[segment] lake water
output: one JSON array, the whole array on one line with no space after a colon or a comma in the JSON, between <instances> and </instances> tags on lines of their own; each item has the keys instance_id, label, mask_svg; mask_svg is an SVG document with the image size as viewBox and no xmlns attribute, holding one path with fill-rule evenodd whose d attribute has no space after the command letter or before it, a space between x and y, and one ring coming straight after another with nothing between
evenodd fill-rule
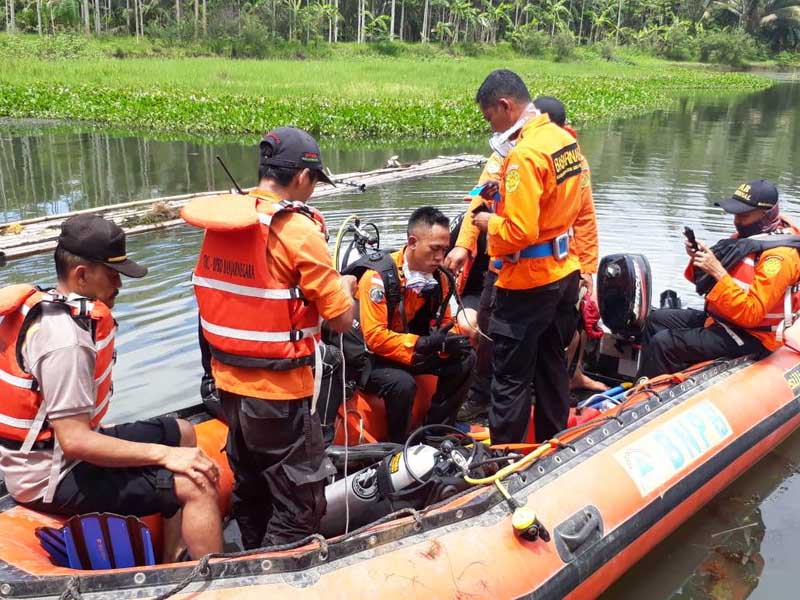
<instances>
[{"instance_id":1,"label":"lake water","mask_svg":"<svg viewBox=\"0 0 800 600\"><path fill-rule=\"evenodd\" d=\"M591 163L602 255L619 252L644 253L652 264L655 295L667 287L677 290L687 306L702 305L682 275L685 262L681 229L688 224L700 239L711 243L731 233L732 221L712 205L714 200L730 195L742 181L764 177L778 184L784 211L800 219L800 84L783 82L765 92L723 98L695 97L683 100L674 109L639 118L608 122L581 130L580 142ZM151 197L231 187L213 157L222 155L242 186L254 184L256 156L254 146L154 140L146 136L60 126L0 123L0 222ZM795 557L800 554L800 522L796 508L800 502L800 433L775 450L656 549L605 594L605 598L795 598ZM151 269L143 280L125 280L115 313L120 323L114 404L109 417L118 420L148 416L197 403L200 371L196 338L196 312L189 279L200 241L200 232L187 226L130 238L129 253ZM457 173L330 198L317 203L333 232L352 212L379 224L387 247L401 244L407 216L412 208L433 203L452 216L464 208L461 199L480 173L473 167ZM336 173L381 167L392 154L407 162L455 152L485 152L486 144L482 140L466 143L381 146L365 149L323 147L324 160ZM52 283L52 257L40 256L13 262L0 272L0 284L23 282Z\"/></svg>"}]
</instances>

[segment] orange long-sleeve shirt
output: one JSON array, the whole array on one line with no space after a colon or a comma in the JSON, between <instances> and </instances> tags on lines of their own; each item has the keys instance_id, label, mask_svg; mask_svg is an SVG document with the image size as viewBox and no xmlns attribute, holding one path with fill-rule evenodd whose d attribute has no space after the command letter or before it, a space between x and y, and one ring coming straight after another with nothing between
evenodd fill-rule
<instances>
[{"instance_id":1,"label":"orange long-sleeve shirt","mask_svg":"<svg viewBox=\"0 0 800 600\"><path fill-rule=\"evenodd\" d=\"M726 322L740 327L757 339L769 350L775 350L780 346L774 332L753 329L760 326L769 314L782 312L785 293L788 287L800 281L800 256L795 248L780 247L764 251L760 256L755 268L753 280L746 289L729 274L717 281L706 296L706 310L711 316L706 326L712 324L714 314ZM693 281L694 270L691 261L684 272L688 280Z\"/></svg>"},{"instance_id":2,"label":"orange long-sleeve shirt","mask_svg":"<svg viewBox=\"0 0 800 600\"><path fill-rule=\"evenodd\" d=\"M573 236L571 243L579 259L582 273L589 274L596 274L599 261L599 245L597 221L591 185L591 172L587 159L582 155L581 203L579 212L573 225ZM479 196L474 196L471 200L467 213L467 217L463 219L458 237L455 245L467 249L472 259L476 256L480 232L473 224L469 215L485 201ZM477 185L498 179L503 159L497 153L493 153L488 160L478 181ZM489 268L496 271L490 262Z\"/></svg>"},{"instance_id":3,"label":"orange long-sleeve shirt","mask_svg":"<svg viewBox=\"0 0 800 600\"><path fill-rule=\"evenodd\" d=\"M501 200L496 212L488 221L488 253L493 257L512 255L531 245L552 240L572 228L581 208L582 157L576 141L568 132L551 122L548 115L544 114L530 120L522 129L516 145L505 159L501 174ZM504 261L497 283L497 287L509 289L530 289L556 281L582 268L573 243L568 256L561 261L553 257L522 259L515 263Z\"/></svg>"},{"instance_id":4,"label":"orange long-sleeve shirt","mask_svg":"<svg viewBox=\"0 0 800 600\"><path fill-rule=\"evenodd\" d=\"M582 156L581 197L580 208L573 225L573 236L570 241L579 259L581 272L585 274L595 274L598 268L599 260L599 248L598 229L591 185L591 176L588 161Z\"/></svg>"},{"instance_id":5,"label":"orange long-sleeve shirt","mask_svg":"<svg viewBox=\"0 0 800 600\"><path fill-rule=\"evenodd\" d=\"M478 239L481 234L480 230L473 224L471 219L472 211L481 205L488 202L480 196L474 196L471 199L467 214L462 221L461 228L457 239L455 245L467 249L474 260L477 253ZM487 161L476 185L481 185L491 181L499 181L500 174L503 162L503 158L494 151Z\"/></svg>"},{"instance_id":6,"label":"orange long-sleeve shirt","mask_svg":"<svg viewBox=\"0 0 800 600\"><path fill-rule=\"evenodd\" d=\"M411 365L415 346L420 336L412 333L403 333L403 318L400 305L396 308L391 326L388 322L388 311L383 282L379 274L373 270L367 270L359 280L358 295L361 327L365 342L369 350L377 355L399 363ZM391 254L397 266L401 282L402 306L405 311L406 322L411 322L415 316L428 302L425 298L414 291L405 288L405 279L402 268L404 260L405 247ZM445 313L443 324L453 321L449 307ZM447 281L443 280L442 298L448 294ZM457 325L452 329L453 333L460 332Z\"/></svg>"}]
</instances>

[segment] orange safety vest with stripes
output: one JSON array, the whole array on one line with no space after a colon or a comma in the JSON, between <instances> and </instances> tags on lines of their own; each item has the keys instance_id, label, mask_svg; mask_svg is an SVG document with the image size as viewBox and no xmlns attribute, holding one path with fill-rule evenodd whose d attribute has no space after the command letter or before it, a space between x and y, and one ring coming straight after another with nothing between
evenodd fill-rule
<instances>
[{"instance_id":1,"label":"orange safety vest with stripes","mask_svg":"<svg viewBox=\"0 0 800 600\"><path fill-rule=\"evenodd\" d=\"M26 370L22 356L22 346L29 326L40 312L45 301L65 308L82 326L89 324L95 346L96 356L94 373L96 390L95 397L95 406L91 414L90 424L93 429L97 427L107 411L112 393L112 370L115 360L114 343L116 323L109 308L102 302L85 298L69 299L53 291L44 292L30 285L18 284L0 290L0 382L0 437L6 442L19 442L21 451L29 452L36 442L49 441L53 439L53 431L46 421L46 409L43 405L38 381Z\"/></svg>"},{"instance_id":2,"label":"orange safety vest with stripes","mask_svg":"<svg viewBox=\"0 0 800 600\"><path fill-rule=\"evenodd\" d=\"M222 363L238 367L286 370L314 364L316 343L320 334L320 316L314 304L305 301L300 288L277 281L269 269L268 240L271 233L270 223L278 214L290 212L304 215L313 220L325 231L321 215L304 204L285 201L280 202L243 195L228 195L199 198L182 209L182 216L189 223L205 229L205 236L192 279L199 310L201 328L215 359Z\"/></svg>"},{"instance_id":3,"label":"orange safety vest with stripes","mask_svg":"<svg viewBox=\"0 0 800 600\"><path fill-rule=\"evenodd\" d=\"M775 339L776 345L782 342L782 335L784 330L793 324L800 312L800 288L796 283L785 290L781 301L774 306L768 307L763 319L754 327L746 329L750 333L761 340L764 345L771 349L771 342ZM749 290L754 281L759 255L754 253L748 255L731 269L729 273L734 282L745 291ZM793 227L775 232L786 234L797 234L798 230ZM767 235L764 239L769 239Z\"/></svg>"}]
</instances>

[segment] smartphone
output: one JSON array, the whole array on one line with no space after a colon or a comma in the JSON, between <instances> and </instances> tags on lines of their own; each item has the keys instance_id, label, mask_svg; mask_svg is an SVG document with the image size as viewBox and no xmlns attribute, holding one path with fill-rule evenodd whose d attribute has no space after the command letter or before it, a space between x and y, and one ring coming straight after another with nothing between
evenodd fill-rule
<instances>
[{"instance_id":1,"label":"smartphone","mask_svg":"<svg viewBox=\"0 0 800 600\"><path fill-rule=\"evenodd\" d=\"M485 203L481 203L481 204L472 210L472 215L476 215L483 212L489 212L489 208L487 207Z\"/></svg>"},{"instance_id":2,"label":"smartphone","mask_svg":"<svg viewBox=\"0 0 800 600\"><path fill-rule=\"evenodd\" d=\"M697 243L693 229L685 225L683 233L689 243L694 251L698 251L699 247Z\"/></svg>"}]
</instances>

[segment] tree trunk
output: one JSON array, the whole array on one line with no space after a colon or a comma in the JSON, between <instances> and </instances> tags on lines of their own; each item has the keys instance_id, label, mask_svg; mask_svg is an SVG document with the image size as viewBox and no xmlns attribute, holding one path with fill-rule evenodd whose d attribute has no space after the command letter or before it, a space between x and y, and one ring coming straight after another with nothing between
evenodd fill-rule
<instances>
[{"instance_id":1,"label":"tree trunk","mask_svg":"<svg viewBox=\"0 0 800 600\"><path fill-rule=\"evenodd\" d=\"M130 34L130 0L126 0L126 26L128 34Z\"/></svg>"},{"instance_id":2,"label":"tree trunk","mask_svg":"<svg viewBox=\"0 0 800 600\"><path fill-rule=\"evenodd\" d=\"M617 23L616 36L615 45L618 46L619 44L619 34L621 23L622 0L619 0L618 7L618 16Z\"/></svg>"},{"instance_id":3,"label":"tree trunk","mask_svg":"<svg viewBox=\"0 0 800 600\"><path fill-rule=\"evenodd\" d=\"M88 0L83 0L83 12L84 28L84 32L86 36L90 36L91 32L90 24L89 5ZM13 0L12 1L13 6Z\"/></svg>"},{"instance_id":4,"label":"tree trunk","mask_svg":"<svg viewBox=\"0 0 800 600\"><path fill-rule=\"evenodd\" d=\"M583 0L582 3L581 8L581 12L579 28L578 37L578 42L580 45L581 41L582 34L584 19L584 12L585 8L586 0Z\"/></svg>"},{"instance_id":5,"label":"tree trunk","mask_svg":"<svg viewBox=\"0 0 800 600\"><path fill-rule=\"evenodd\" d=\"M389 38L390 42L394 40L395 24L396 6L396 0L391 0L391 4L390 31Z\"/></svg>"},{"instance_id":6,"label":"tree trunk","mask_svg":"<svg viewBox=\"0 0 800 600\"><path fill-rule=\"evenodd\" d=\"M95 30L95 34L99 36L100 32L100 0L95 0L94 5L94 14Z\"/></svg>"},{"instance_id":7,"label":"tree trunk","mask_svg":"<svg viewBox=\"0 0 800 600\"><path fill-rule=\"evenodd\" d=\"M139 0L133 0L134 8L135 36L138 43L140 35L139 24Z\"/></svg>"},{"instance_id":8,"label":"tree trunk","mask_svg":"<svg viewBox=\"0 0 800 600\"><path fill-rule=\"evenodd\" d=\"M181 20L181 9L180 0L175 0L175 20L177 25L180 26Z\"/></svg>"},{"instance_id":9,"label":"tree trunk","mask_svg":"<svg viewBox=\"0 0 800 600\"><path fill-rule=\"evenodd\" d=\"M339 10L339 0L335 0L334 4L336 11L334 18L334 22L333 39L334 43L338 42L338 22Z\"/></svg>"},{"instance_id":10,"label":"tree trunk","mask_svg":"<svg viewBox=\"0 0 800 600\"><path fill-rule=\"evenodd\" d=\"M405 0L401 0L401 8L400 25L399 36L401 43L404 39L404 35L405 13Z\"/></svg>"},{"instance_id":11,"label":"tree trunk","mask_svg":"<svg viewBox=\"0 0 800 600\"><path fill-rule=\"evenodd\" d=\"M207 27L208 23L207 18L207 0L203 0L202 9L202 29L204 37L206 37L208 29Z\"/></svg>"},{"instance_id":12,"label":"tree trunk","mask_svg":"<svg viewBox=\"0 0 800 600\"><path fill-rule=\"evenodd\" d=\"M15 0L9 0L8 19L8 25L7 30L11 33L15 33L16 31Z\"/></svg>"},{"instance_id":13,"label":"tree trunk","mask_svg":"<svg viewBox=\"0 0 800 600\"><path fill-rule=\"evenodd\" d=\"M37 29L38 35L42 35L42 28L41 5L41 0L36 0L37 22Z\"/></svg>"},{"instance_id":14,"label":"tree trunk","mask_svg":"<svg viewBox=\"0 0 800 600\"><path fill-rule=\"evenodd\" d=\"M199 29L199 0L194 0L194 37L197 38Z\"/></svg>"},{"instance_id":15,"label":"tree trunk","mask_svg":"<svg viewBox=\"0 0 800 600\"><path fill-rule=\"evenodd\" d=\"M421 39L422 43L428 43L429 20L430 4L429 0L424 0L423 19L423 24L422 28Z\"/></svg>"}]
</instances>

